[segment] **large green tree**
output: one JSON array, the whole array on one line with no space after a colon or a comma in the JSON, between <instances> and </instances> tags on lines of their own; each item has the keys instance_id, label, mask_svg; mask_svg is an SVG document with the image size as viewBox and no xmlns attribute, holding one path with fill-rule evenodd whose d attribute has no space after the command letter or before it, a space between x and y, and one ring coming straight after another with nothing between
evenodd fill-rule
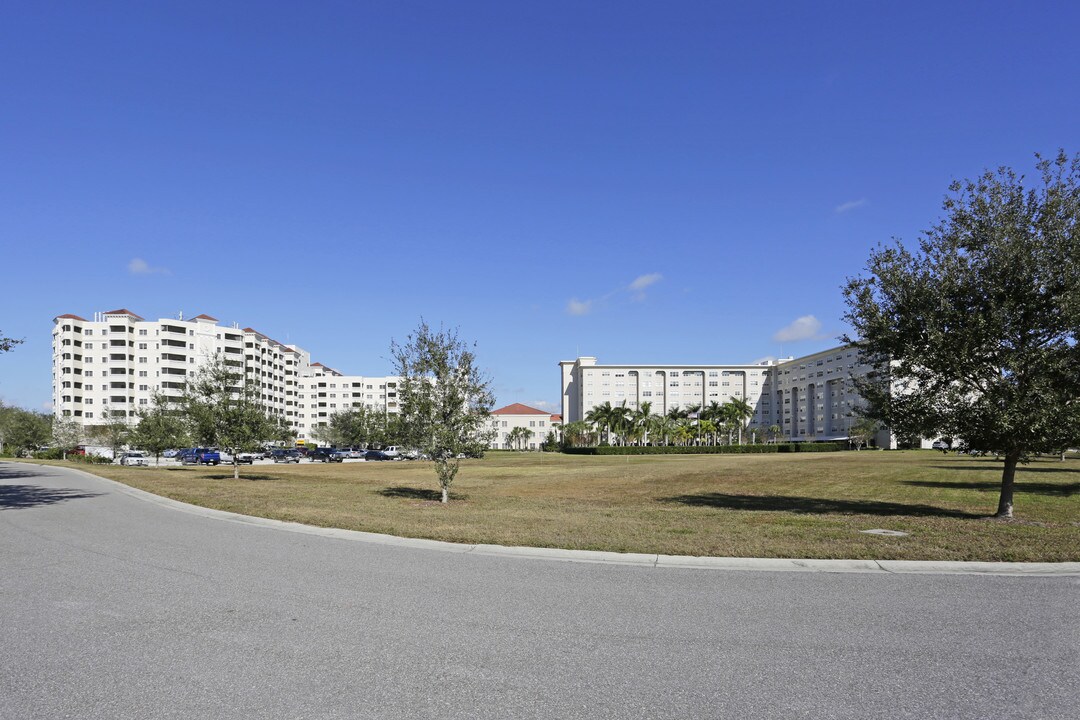
<instances>
[{"instance_id":1,"label":"large green tree","mask_svg":"<svg viewBox=\"0 0 1080 720\"><path fill-rule=\"evenodd\" d=\"M459 338L456 330L435 330L422 320L416 329L402 344L392 340L391 349L395 373L400 376L399 393L401 412L401 431L404 442L419 449L434 461L444 504L449 501L449 489L458 472L461 455L482 455L494 432L489 427L489 416L494 400L489 380L477 366L474 347Z\"/></svg>"},{"instance_id":2,"label":"large green tree","mask_svg":"<svg viewBox=\"0 0 1080 720\"><path fill-rule=\"evenodd\" d=\"M903 435L958 437L969 450L998 453L1004 461L997 517L1012 517L1015 468L1034 453L1059 451L1080 441L1080 155L1071 159L1062 151L1053 159L1038 158L1038 177L1032 182L1005 167L972 180L953 183L944 204L945 217L923 235L917 248L907 249L899 241L871 252L866 276L849 280L844 290L853 336L843 338L859 349L863 360L880 369L858 385L868 404L865 413Z\"/></svg>"},{"instance_id":3,"label":"large green tree","mask_svg":"<svg viewBox=\"0 0 1080 720\"><path fill-rule=\"evenodd\" d=\"M238 453L253 450L272 439L277 439L281 432L279 423L269 415L261 401L259 388L253 380L247 380L219 354L200 369L189 376L180 404L187 419L191 436L200 446L217 447L228 450L232 454L234 479L239 479Z\"/></svg>"},{"instance_id":4,"label":"large green tree","mask_svg":"<svg viewBox=\"0 0 1080 720\"><path fill-rule=\"evenodd\" d=\"M47 444L50 440L52 433L52 418L50 414L26 410L21 408L0 406L0 447L12 455L17 457Z\"/></svg>"}]
</instances>

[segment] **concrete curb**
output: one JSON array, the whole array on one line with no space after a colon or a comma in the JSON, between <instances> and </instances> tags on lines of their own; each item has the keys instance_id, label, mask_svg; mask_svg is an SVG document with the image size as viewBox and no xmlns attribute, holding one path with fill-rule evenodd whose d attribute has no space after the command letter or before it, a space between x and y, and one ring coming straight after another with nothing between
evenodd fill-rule
<instances>
[{"instance_id":1,"label":"concrete curb","mask_svg":"<svg viewBox=\"0 0 1080 720\"><path fill-rule=\"evenodd\" d=\"M316 526L245 515L197 506L150 493L76 468L45 466L76 473L110 484L119 492L150 503L203 517L261 527L341 540L453 553L570 562L624 565L654 568L751 571L842 573L973 575L1045 577L1080 577L1080 562L1046 563L809 559L672 556L668 555L455 543Z\"/></svg>"}]
</instances>

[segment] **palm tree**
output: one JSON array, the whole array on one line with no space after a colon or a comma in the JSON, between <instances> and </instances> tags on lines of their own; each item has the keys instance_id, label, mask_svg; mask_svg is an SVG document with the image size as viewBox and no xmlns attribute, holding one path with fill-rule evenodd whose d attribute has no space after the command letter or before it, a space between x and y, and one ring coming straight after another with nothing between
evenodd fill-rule
<instances>
[{"instance_id":1,"label":"palm tree","mask_svg":"<svg viewBox=\"0 0 1080 720\"><path fill-rule=\"evenodd\" d=\"M592 444L591 429L589 425L586 421L576 421L565 424L562 428L562 434L565 441L569 446L574 447L587 446Z\"/></svg>"},{"instance_id":2,"label":"palm tree","mask_svg":"<svg viewBox=\"0 0 1080 720\"><path fill-rule=\"evenodd\" d=\"M704 435L708 437L713 437L717 431L717 426L710 420L706 419L699 421L697 427L699 436Z\"/></svg>"},{"instance_id":3,"label":"palm tree","mask_svg":"<svg viewBox=\"0 0 1080 720\"><path fill-rule=\"evenodd\" d=\"M621 440L621 444L626 445L626 436L632 429L632 413L626 405L625 399L619 406L612 406L610 412L609 425L614 434Z\"/></svg>"},{"instance_id":4,"label":"palm tree","mask_svg":"<svg viewBox=\"0 0 1080 720\"><path fill-rule=\"evenodd\" d=\"M742 443L742 433L744 429L746 421L753 416L754 411L750 404L742 397L735 397L730 399L726 405L731 407L730 415L734 420L738 427L738 441L741 446Z\"/></svg>"},{"instance_id":5,"label":"palm tree","mask_svg":"<svg viewBox=\"0 0 1080 720\"><path fill-rule=\"evenodd\" d=\"M651 414L652 402L646 401L641 403L638 409L632 412L630 420L633 433L643 444L647 443L647 439L649 430L648 424L648 420Z\"/></svg>"},{"instance_id":6,"label":"palm tree","mask_svg":"<svg viewBox=\"0 0 1080 720\"><path fill-rule=\"evenodd\" d=\"M596 427L598 431L603 434L605 438L610 444L608 430L611 421L613 409L609 401L605 401L603 404L595 406L586 413L585 421Z\"/></svg>"}]
</instances>

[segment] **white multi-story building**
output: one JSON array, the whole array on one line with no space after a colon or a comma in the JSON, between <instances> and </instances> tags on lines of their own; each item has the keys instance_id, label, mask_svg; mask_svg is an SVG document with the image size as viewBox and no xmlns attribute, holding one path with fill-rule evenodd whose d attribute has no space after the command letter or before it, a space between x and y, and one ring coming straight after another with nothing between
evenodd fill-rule
<instances>
[{"instance_id":1,"label":"white multi-story building","mask_svg":"<svg viewBox=\"0 0 1080 720\"><path fill-rule=\"evenodd\" d=\"M872 368L860 362L857 350L845 347L839 347L802 357L744 365L599 365L595 357L580 357L576 360L560 362L562 389L562 416L567 423L583 420L590 409L608 402L635 410L648 403L653 414L665 414L673 409L709 406L713 401L722 404L733 398L744 398L754 411L748 425L759 428L780 427L783 435L793 441L847 440L861 398L854 387L853 378L865 376ZM884 430L877 439L879 446L895 446L895 440Z\"/></svg>"},{"instance_id":2,"label":"white multi-story building","mask_svg":"<svg viewBox=\"0 0 1080 720\"><path fill-rule=\"evenodd\" d=\"M218 354L257 385L267 412L284 418L296 431L298 440L310 439L313 431L333 413L362 405L388 412L397 412L396 377L345 376L319 363L312 363L308 352L294 345L285 345L249 327L223 326L212 316L148 321L126 309L95 314L93 321L68 313L53 319L53 414L89 425L99 424L106 411L133 421L139 409L148 406L155 390L174 399L182 394L188 377Z\"/></svg>"},{"instance_id":3,"label":"white multi-story building","mask_svg":"<svg viewBox=\"0 0 1080 720\"><path fill-rule=\"evenodd\" d=\"M508 438L515 428L523 428L531 433L528 437L523 446L531 450L537 450L551 431L557 431L562 421L559 415L527 406L519 402L491 411L490 428L495 432L488 446L492 449L517 449L522 446L517 446Z\"/></svg>"}]
</instances>

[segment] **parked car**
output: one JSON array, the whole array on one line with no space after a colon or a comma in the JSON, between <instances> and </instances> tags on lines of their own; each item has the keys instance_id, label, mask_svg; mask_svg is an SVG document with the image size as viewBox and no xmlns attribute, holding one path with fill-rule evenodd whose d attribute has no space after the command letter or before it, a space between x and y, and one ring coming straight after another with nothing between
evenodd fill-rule
<instances>
[{"instance_id":1,"label":"parked car","mask_svg":"<svg viewBox=\"0 0 1080 720\"><path fill-rule=\"evenodd\" d=\"M367 461L385 461L400 460L400 456L392 456L381 450L370 450L365 453L364 459Z\"/></svg>"},{"instance_id":2,"label":"parked car","mask_svg":"<svg viewBox=\"0 0 1080 720\"><path fill-rule=\"evenodd\" d=\"M932 449L936 450L947 451L951 448L950 444L943 440L937 440L932 443Z\"/></svg>"},{"instance_id":3,"label":"parked car","mask_svg":"<svg viewBox=\"0 0 1080 720\"><path fill-rule=\"evenodd\" d=\"M163 452L162 456L166 458L173 458L177 456L180 450L174 449L168 449Z\"/></svg>"},{"instance_id":4,"label":"parked car","mask_svg":"<svg viewBox=\"0 0 1080 720\"><path fill-rule=\"evenodd\" d=\"M308 457L313 462L342 462L348 453L332 448L316 448L309 453Z\"/></svg>"},{"instance_id":5,"label":"parked car","mask_svg":"<svg viewBox=\"0 0 1080 720\"><path fill-rule=\"evenodd\" d=\"M149 464L146 454L142 452L133 451L122 453L117 461L120 465L135 466L146 466Z\"/></svg>"},{"instance_id":6,"label":"parked car","mask_svg":"<svg viewBox=\"0 0 1080 720\"><path fill-rule=\"evenodd\" d=\"M401 450L399 446L392 446L394 445L382 448L382 452L391 457L396 457L401 454Z\"/></svg>"},{"instance_id":7,"label":"parked car","mask_svg":"<svg viewBox=\"0 0 1080 720\"><path fill-rule=\"evenodd\" d=\"M300 454L297 450L283 449L276 449L271 452L272 461L276 463L300 463Z\"/></svg>"},{"instance_id":8,"label":"parked car","mask_svg":"<svg viewBox=\"0 0 1080 720\"><path fill-rule=\"evenodd\" d=\"M217 465L221 463L221 456L217 451L207 448L190 448L181 451L177 456L182 464L196 464Z\"/></svg>"},{"instance_id":9,"label":"parked car","mask_svg":"<svg viewBox=\"0 0 1080 720\"><path fill-rule=\"evenodd\" d=\"M256 458L256 453L249 453L243 452L235 454L235 460L237 464L252 464Z\"/></svg>"}]
</instances>

